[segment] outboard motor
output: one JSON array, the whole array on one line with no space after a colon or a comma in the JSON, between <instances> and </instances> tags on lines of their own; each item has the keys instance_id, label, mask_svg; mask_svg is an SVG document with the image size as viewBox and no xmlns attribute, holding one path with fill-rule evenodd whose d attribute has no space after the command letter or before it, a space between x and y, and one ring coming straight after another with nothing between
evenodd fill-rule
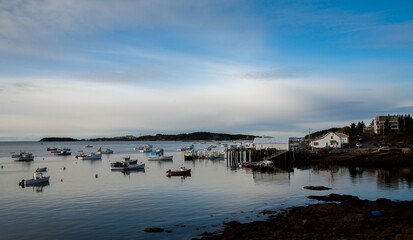
<instances>
[{"instance_id":1,"label":"outboard motor","mask_svg":"<svg viewBox=\"0 0 413 240\"><path fill-rule=\"evenodd\" d=\"M24 184L25 180L23 178L19 184L22 188L24 188Z\"/></svg>"}]
</instances>

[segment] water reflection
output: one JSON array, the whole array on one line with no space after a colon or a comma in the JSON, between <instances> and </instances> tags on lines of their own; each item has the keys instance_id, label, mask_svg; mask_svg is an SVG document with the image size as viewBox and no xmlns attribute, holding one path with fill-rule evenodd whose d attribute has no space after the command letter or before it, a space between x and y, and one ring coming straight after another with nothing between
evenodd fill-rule
<instances>
[{"instance_id":1,"label":"water reflection","mask_svg":"<svg viewBox=\"0 0 413 240\"><path fill-rule=\"evenodd\" d=\"M290 174L292 174L288 171L283 170L275 168L271 171L266 171L254 170L252 171L253 179L255 183L264 182L282 183L285 184L285 183L289 184L290 182Z\"/></svg>"},{"instance_id":2,"label":"water reflection","mask_svg":"<svg viewBox=\"0 0 413 240\"><path fill-rule=\"evenodd\" d=\"M127 170L118 170L118 171L123 173L125 175L130 175L130 173L139 172L145 173L145 169L131 169ZM112 170L110 171L116 172L116 170Z\"/></svg>"},{"instance_id":3,"label":"water reflection","mask_svg":"<svg viewBox=\"0 0 413 240\"><path fill-rule=\"evenodd\" d=\"M404 169L388 170L384 170L382 169L370 170L375 173L377 185L379 189L398 189L403 185L407 184L408 188L412 188L413 184L413 168L402 168Z\"/></svg>"},{"instance_id":4,"label":"water reflection","mask_svg":"<svg viewBox=\"0 0 413 240\"><path fill-rule=\"evenodd\" d=\"M340 179L346 171L347 170L343 168L333 167L325 167L323 168L312 168L311 171L312 174L320 175L326 178L330 184L331 184Z\"/></svg>"},{"instance_id":5,"label":"water reflection","mask_svg":"<svg viewBox=\"0 0 413 240\"><path fill-rule=\"evenodd\" d=\"M348 174L352 183L355 184L361 183L366 177L373 177L379 189L398 189L405 185L409 188L413 188L413 168L391 169L393 170L383 169L368 169L356 167L351 167L347 168L343 167L330 167L326 168L311 168L311 174L323 176L323 177L327 178L330 183L333 183L342 177Z\"/></svg>"}]
</instances>

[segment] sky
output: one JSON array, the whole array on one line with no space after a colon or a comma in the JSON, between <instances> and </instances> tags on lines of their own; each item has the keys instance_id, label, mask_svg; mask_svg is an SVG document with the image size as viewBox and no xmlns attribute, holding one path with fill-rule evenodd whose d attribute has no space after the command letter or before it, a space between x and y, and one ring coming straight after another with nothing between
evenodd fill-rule
<instances>
[{"instance_id":1,"label":"sky","mask_svg":"<svg viewBox=\"0 0 413 240\"><path fill-rule=\"evenodd\" d=\"M308 133L333 127L342 127L362 120L368 125L376 115L413 114L413 1L324 1L162 0L87 0L0 0L0 141L37 140L43 137L63 137L86 138L132 135L188 133L202 131L263 136L303 136Z\"/></svg>"}]
</instances>

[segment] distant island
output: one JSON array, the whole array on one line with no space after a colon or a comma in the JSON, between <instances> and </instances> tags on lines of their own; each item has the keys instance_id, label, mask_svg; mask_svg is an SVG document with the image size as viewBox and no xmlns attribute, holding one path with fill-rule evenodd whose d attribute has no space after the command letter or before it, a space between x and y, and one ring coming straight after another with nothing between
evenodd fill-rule
<instances>
[{"instance_id":1,"label":"distant island","mask_svg":"<svg viewBox=\"0 0 413 240\"><path fill-rule=\"evenodd\" d=\"M246 140L253 140L256 136L251 135L235 134L214 133L208 132L194 132L194 133L171 135L162 134L150 135L146 135L138 137L132 136L123 136L107 138L80 139L82 140L71 138L47 137L41 139L40 142L46 142L69 141L223 141Z\"/></svg>"}]
</instances>

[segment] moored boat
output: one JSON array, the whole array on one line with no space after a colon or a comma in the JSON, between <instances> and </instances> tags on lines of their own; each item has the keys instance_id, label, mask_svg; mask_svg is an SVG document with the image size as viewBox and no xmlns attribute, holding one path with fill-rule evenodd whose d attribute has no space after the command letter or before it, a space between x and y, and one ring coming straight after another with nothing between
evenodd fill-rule
<instances>
[{"instance_id":1,"label":"moored boat","mask_svg":"<svg viewBox=\"0 0 413 240\"><path fill-rule=\"evenodd\" d=\"M124 169L125 170L132 170L145 169L145 163L140 162L142 163L138 164L128 164L130 163L125 164Z\"/></svg>"},{"instance_id":2,"label":"moored boat","mask_svg":"<svg viewBox=\"0 0 413 240\"><path fill-rule=\"evenodd\" d=\"M77 156L76 155L77 159L82 160L99 160L101 159L101 155L99 154L93 153L89 153L91 154L86 155L82 153L81 154Z\"/></svg>"},{"instance_id":3,"label":"moored boat","mask_svg":"<svg viewBox=\"0 0 413 240\"><path fill-rule=\"evenodd\" d=\"M156 152L151 152L151 156L148 157L148 160L153 161L169 161L173 160L173 156L171 155L164 155L164 153L163 149L157 149Z\"/></svg>"},{"instance_id":4,"label":"moored boat","mask_svg":"<svg viewBox=\"0 0 413 240\"><path fill-rule=\"evenodd\" d=\"M113 154L114 152L114 151L108 148L109 149L106 149L100 152L102 153L99 154Z\"/></svg>"},{"instance_id":5,"label":"moored boat","mask_svg":"<svg viewBox=\"0 0 413 240\"><path fill-rule=\"evenodd\" d=\"M185 152L184 155L184 160L194 160L194 156L193 152Z\"/></svg>"},{"instance_id":6,"label":"moored boat","mask_svg":"<svg viewBox=\"0 0 413 240\"><path fill-rule=\"evenodd\" d=\"M35 172L33 175L33 179L22 179L19 185L23 187L25 186L39 184L49 182L49 180L50 176L42 176L44 175L40 172Z\"/></svg>"},{"instance_id":7,"label":"moored boat","mask_svg":"<svg viewBox=\"0 0 413 240\"><path fill-rule=\"evenodd\" d=\"M126 157L125 157L122 159L122 163L134 164L138 164L137 163L138 160L132 160L131 161L130 156Z\"/></svg>"},{"instance_id":8,"label":"moored boat","mask_svg":"<svg viewBox=\"0 0 413 240\"><path fill-rule=\"evenodd\" d=\"M171 171L170 169L166 172L168 177L173 176L191 176L191 169L186 169L186 168L182 166L180 169L180 170L175 171Z\"/></svg>"},{"instance_id":9,"label":"moored boat","mask_svg":"<svg viewBox=\"0 0 413 240\"><path fill-rule=\"evenodd\" d=\"M145 163L143 163L137 164L137 160L132 160L132 162L127 162L121 161L123 162L117 162L111 163L111 170L130 170L145 169Z\"/></svg>"},{"instance_id":10,"label":"moored boat","mask_svg":"<svg viewBox=\"0 0 413 240\"><path fill-rule=\"evenodd\" d=\"M32 153L21 152L20 154L12 155L13 160L16 161L33 161L34 159L34 155L33 157Z\"/></svg>"},{"instance_id":11,"label":"moored boat","mask_svg":"<svg viewBox=\"0 0 413 240\"><path fill-rule=\"evenodd\" d=\"M47 171L47 167L43 167L42 168L38 168L37 167L36 172L46 172Z\"/></svg>"},{"instance_id":12,"label":"moored boat","mask_svg":"<svg viewBox=\"0 0 413 240\"><path fill-rule=\"evenodd\" d=\"M69 151L61 151L57 153L54 153L59 156L71 155L71 152Z\"/></svg>"}]
</instances>

